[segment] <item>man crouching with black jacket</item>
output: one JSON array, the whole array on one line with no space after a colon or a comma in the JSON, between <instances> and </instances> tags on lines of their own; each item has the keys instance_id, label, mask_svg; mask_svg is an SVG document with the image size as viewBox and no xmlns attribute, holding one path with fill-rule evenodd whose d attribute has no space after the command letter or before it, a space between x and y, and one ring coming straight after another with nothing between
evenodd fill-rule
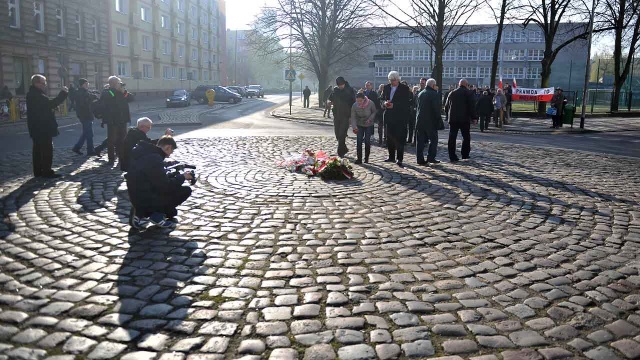
<instances>
[{"instance_id":1,"label":"man crouching with black jacket","mask_svg":"<svg viewBox=\"0 0 640 360\"><path fill-rule=\"evenodd\" d=\"M131 154L131 161L126 178L129 195L132 206L130 221L131 226L137 229L141 228L148 221L160 227L166 228L174 226L175 222L168 220L177 216L177 207L191 195L191 188L187 186L182 186L185 180L192 180L192 175L188 173L171 176L167 174L164 159L172 154L177 147L175 140L170 136L163 136L158 140L157 145L147 142L140 142L133 150Z\"/></svg>"}]
</instances>

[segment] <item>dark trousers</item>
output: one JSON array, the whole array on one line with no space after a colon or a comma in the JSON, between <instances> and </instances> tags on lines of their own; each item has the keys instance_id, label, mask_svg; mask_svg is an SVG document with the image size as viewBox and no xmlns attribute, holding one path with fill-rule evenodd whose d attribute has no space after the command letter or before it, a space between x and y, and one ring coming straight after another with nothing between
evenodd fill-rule
<instances>
[{"instance_id":1,"label":"dark trousers","mask_svg":"<svg viewBox=\"0 0 640 360\"><path fill-rule=\"evenodd\" d=\"M51 137L40 137L33 139L33 152L32 156L34 176L45 176L50 175L54 173L52 169L53 151L53 145Z\"/></svg>"},{"instance_id":2,"label":"dark trousers","mask_svg":"<svg viewBox=\"0 0 640 360\"><path fill-rule=\"evenodd\" d=\"M556 127L560 127L562 126L561 115L554 115L556 116L552 116L553 126Z\"/></svg>"},{"instance_id":3,"label":"dark trousers","mask_svg":"<svg viewBox=\"0 0 640 360\"><path fill-rule=\"evenodd\" d=\"M93 152L93 120L80 120L82 125L82 133L78 141L73 148L75 150L80 150L86 141L87 155L91 155Z\"/></svg>"},{"instance_id":4,"label":"dark trousers","mask_svg":"<svg viewBox=\"0 0 640 360\"><path fill-rule=\"evenodd\" d=\"M463 124L455 123L450 123L450 129L448 143L448 151L450 160L457 160L456 149L456 143L458 131L460 131L462 135L463 139L461 154L463 159L469 158L470 150L470 123L468 122Z\"/></svg>"},{"instance_id":5,"label":"dark trousers","mask_svg":"<svg viewBox=\"0 0 640 360\"><path fill-rule=\"evenodd\" d=\"M309 107L310 99L309 97L304 97L303 102L303 106L304 108L308 108Z\"/></svg>"},{"instance_id":6,"label":"dark trousers","mask_svg":"<svg viewBox=\"0 0 640 360\"><path fill-rule=\"evenodd\" d=\"M108 143L107 147L108 153L108 157L109 161L114 161L116 155L119 157L122 151L122 149L127 130L127 123L121 123L117 124L107 124L108 136Z\"/></svg>"},{"instance_id":7,"label":"dark trousers","mask_svg":"<svg viewBox=\"0 0 640 360\"><path fill-rule=\"evenodd\" d=\"M368 161L370 153L371 143L371 137L374 132L374 126L372 125L367 127L361 126L357 126L358 130L357 135L357 159L362 160L362 145L364 141L365 155L365 160Z\"/></svg>"},{"instance_id":8,"label":"dark trousers","mask_svg":"<svg viewBox=\"0 0 640 360\"><path fill-rule=\"evenodd\" d=\"M490 122L490 115L481 115L479 120L480 130L483 131L487 129Z\"/></svg>"},{"instance_id":9,"label":"dark trousers","mask_svg":"<svg viewBox=\"0 0 640 360\"><path fill-rule=\"evenodd\" d=\"M332 106L327 103L326 101L323 116L323 117L327 116L325 117L331 118L331 108Z\"/></svg>"},{"instance_id":10,"label":"dark trousers","mask_svg":"<svg viewBox=\"0 0 640 360\"><path fill-rule=\"evenodd\" d=\"M409 118L407 126L408 128L408 136L407 143L413 143L414 139L414 134L416 122L416 112L412 111L410 119Z\"/></svg>"},{"instance_id":11,"label":"dark trousers","mask_svg":"<svg viewBox=\"0 0 640 360\"><path fill-rule=\"evenodd\" d=\"M378 129L379 143L381 144L386 137L386 135L384 119L381 115L378 120Z\"/></svg>"},{"instance_id":12,"label":"dark trousers","mask_svg":"<svg viewBox=\"0 0 640 360\"><path fill-rule=\"evenodd\" d=\"M396 160L401 163L403 161L404 149L406 137L406 126L401 124L399 129L395 127L399 125L391 126L387 125L387 146L389 155L389 159Z\"/></svg>"},{"instance_id":13,"label":"dark trousers","mask_svg":"<svg viewBox=\"0 0 640 360\"><path fill-rule=\"evenodd\" d=\"M417 145L416 149L417 163L425 163L424 154L424 149L428 143L428 153L427 157L428 161L435 160L437 152L438 138L438 134L437 130L433 130L429 131L424 129L422 130L416 130L416 137Z\"/></svg>"},{"instance_id":14,"label":"dark trousers","mask_svg":"<svg viewBox=\"0 0 640 360\"><path fill-rule=\"evenodd\" d=\"M346 145L346 141L347 135L349 128L349 118L342 118L334 114L334 130L336 138L338 142L338 147L337 152L339 157L344 157L348 151L348 149Z\"/></svg>"},{"instance_id":15,"label":"dark trousers","mask_svg":"<svg viewBox=\"0 0 640 360\"><path fill-rule=\"evenodd\" d=\"M187 186L180 186L172 192L164 194L162 201L154 205L148 204L140 204L137 206L134 205L136 209L136 215L140 217L148 217L154 213L163 213L168 218L177 216L177 210L176 208L189 198L192 192L191 188Z\"/></svg>"}]
</instances>

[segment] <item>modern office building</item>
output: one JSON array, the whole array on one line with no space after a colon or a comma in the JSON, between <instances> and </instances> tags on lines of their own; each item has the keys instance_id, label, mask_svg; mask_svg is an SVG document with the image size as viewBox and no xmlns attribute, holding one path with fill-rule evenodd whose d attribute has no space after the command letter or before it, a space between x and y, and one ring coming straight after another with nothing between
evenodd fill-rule
<instances>
[{"instance_id":1,"label":"modern office building","mask_svg":"<svg viewBox=\"0 0 640 360\"><path fill-rule=\"evenodd\" d=\"M435 53L419 37L410 34L410 30L403 28L396 28L392 36L386 36L364 50L368 60L354 66L343 74L353 86L362 86L366 80L375 79L376 84L387 83L387 76L390 70L397 70L405 81L416 85L421 77L430 77ZM470 83L480 86L489 86L494 45L498 25L472 25L474 31L460 37L448 47L443 55L443 90L456 83L461 78L467 78ZM519 25L506 25L503 33L499 59L503 81L512 83L515 78L519 87L540 87L541 60L544 54L544 40L542 31L533 25L525 29ZM561 51L552 65L552 74L550 86L576 90L584 83L587 42L581 39ZM394 60L374 60L374 55L390 55ZM567 33L561 28L560 33ZM559 37L558 42L565 41ZM562 26L576 26L567 24Z\"/></svg>"},{"instance_id":2,"label":"modern office building","mask_svg":"<svg viewBox=\"0 0 640 360\"><path fill-rule=\"evenodd\" d=\"M126 80L128 89L140 93L164 92L168 90L179 88L193 89L200 83L219 83L221 67L220 54L224 53L221 47L221 37L226 36L220 22L224 22L224 0L110 0L109 16L110 48L110 60L112 72Z\"/></svg>"},{"instance_id":3,"label":"modern office building","mask_svg":"<svg viewBox=\"0 0 640 360\"><path fill-rule=\"evenodd\" d=\"M89 79L91 83L98 84L103 83L110 71L109 60L109 38L107 16L109 2L101 0L50 0L44 1L22 0L4 0L4 9L8 11L8 16L0 16L0 86L7 86L13 94L24 96L29 89L31 75L38 73L47 77L50 91L53 95L62 87L82 77Z\"/></svg>"}]
</instances>

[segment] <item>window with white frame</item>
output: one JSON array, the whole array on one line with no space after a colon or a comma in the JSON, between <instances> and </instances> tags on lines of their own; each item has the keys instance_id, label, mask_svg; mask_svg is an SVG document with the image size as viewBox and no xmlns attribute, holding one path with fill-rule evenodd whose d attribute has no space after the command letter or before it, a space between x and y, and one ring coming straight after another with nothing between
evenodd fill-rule
<instances>
[{"instance_id":1,"label":"window with white frame","mask_svg":"<svg viewBox=\"0 0 640 360\"><path fill-rule=\"evenodd\" d=\"M519 31L513 31L512 38L512 42L517 43L523 43L527 41L526 36L526 35L523 31L517 30Z\"/></svg>"},{"instance_id":2,"label":"window with white frame","mask_svg":"<svg viewBox=\"0 0 640 360\"><path fill-rule=\"evenodd\" d=\"M205 12L203 15L203 20L202 18L203 24L200 25L207 26L209 21L209 17L207 13Z\"/></svg>"},{"instance_id":3,"label":"window with white frame","mask_svg":"<svg viewBox=\"0 0 640 360\"><path fill-rule=\"evenodd\" d=\"M165 79L166 80L171 78L171 70L169 66L163 66L163 79Z\"/></svg>"},{"instance_id":4,"label":"window with white frame","mask_svg":"<svg viewBox=\"0 0 640 360\"><path fill-rule=\"evenodd\" d=\"M193 70L191 71L192 75L192 79L194 80L198 80L198 72L197 70Z\"/></svg>"},{"instance_id":5,"label":"window with white frame","mask_svg":"<svg viewBox=\"0 0 640 360\"><path fill-rule=\"evenodd\" d=\"M528 41L532 43L542 43L544 40L543 34L541 30L532 30L528 32Z\"/></svg>"},{"instance_id":6,"label":"window with white frame","mask_svg":"<svg viewBox=\"0 0 640 360\"><path fill-rule=\"evenodd\" d=\"M455 67L444 67L443 70L443 78L455 78Z\"/></svg>"},{"instance_id":7,"label":"window with white frame","mask_svg":"<svg viewBox=\"0 0 640 360\"><path fill-rule=\"evenodd\" d=\"M191 39L195 41L197 40L197 31L196 27L192 27L191 30L192 30L191 33Z\"/></svg>"},{"instance_id":8,"label":"window with white frame","mask_svg":"<svg viewBox=\"0 0 640 360\"><path fill-rule=\"evenodd\" d=\"M184 33L184 23L180 21L179 20L176 24L177 28L177 34L179 35L183 35Z\"/></svg>"},{"instance_id":9,"label":"window with white frame","mask_svg":"<svg viewBox=\"0 0 640 360\"><path fill-rule=\"evenodd\" d=\"M198 58L198 52L196 48L194 48L192 49L191 60L196 61Z\"/></svg>"},{"instance_id":10,"label":"window with white frame","mask_svg":"<svg viewBox=\"0 0 640 360\"><path fill-rule=\"evenodd\" d=\"M57 36L61 37L65 37L64 18L64 14L62 9L60 8L56 8L55 12L56 16L56 22Z\"/></svg>"},{"instance_id":11,"label":"window with white frame","mask_svg":"<svg viewBox=\"0 0 640 360\"><path fill-rule=\"evenodd\" d=\"M506 67L508 68L503 68L503 70L502 74L504 79L524 79L525 75L525 68L513 67Z\"/></svg>"},{"instance_id":12,"label":"window with white frame","mask_svg":"<svg viewBox=\"0 0 640 360\"><path fill-rule=\"evenodd\" d=\"M376 50L376 55L389 54L393 54L393 50L392 50L388 48L379 49L381 48L377 49Z\"/></svg>"},{"instance_id":13,"label":"window with white frame","mask_svg":"<svg viewBox=\"0 0 640 360\"><path fill-rule=\"evenodd\" d=\"M477 68L475 67L457 67L456 70L456 77L465 78L476 78L477 72Z\"/></svg>"},{"instance_id":14,"label":"window with white frame","mask_svg":"<svg viewBox=\"0 0 640 360\"><path fill-rule=\"evenodd\" d=\"M163 40L162 43L162 53L166 55L167 54L171 54L171 45L169 40Z\"/></svg>"},{"instance_id":15,"label":"window with white frame","mask_svg":"<svg viewBox=\"0 0 640 360\"><path fill-rule=\"evenodd\" d=\"M411 44L415 43L415 37L410 35L402 35L404 36L399 36L395 41L396 44Z\"/></svg>"},{"instance_id":16,"label":"window with white frame","mask_svg":"<svg viewBox=\"0 0 640 360\"><path fill-rule=\"evenodd\" d=\"M456 58L456 50L454 49L448 49L444 51L443 57L443 61L454 61Z\"/></svg>"},{"instance_id":17,"label":"window with white frame","mask_svg":"<svg viewBox=\"0 0 640 360\"><path fill-rule=\"evenodd\" d=\"M465 49L463 50L458 50L457 55L457 60L466 61L474 61L478 59L478 51L474 49Z\"/></svg>"},{"instance_id":18,"label":"window with white frame","mask_svg":"<svg viewBox=\"0 0 640 360\"><path fill-rule=\"evenodd\" d=\"M397 68L397 70L401 77L412 77L413 75L413 68L409 66L402 66Z\"/></svg>"},{"instance_id":19,"label":"window with white frame","mask_svg":"<svg viewBox=\"0 0 640 360\"><path fill-rule=\"evenodd\" d=\"M150 64L143 64L142 73L142 77L145 79L151 79L152 77L153 72L152 69L152 65Z\"/></svg>"},{"instance_id":20,"label":"window with white frame","mask_svg":"<svg viewBox=\"0 0 640 360\"><path fill-rule=\"evenodd\" d=\"M411 60L412 58L412 50L394 50L394 60Z\"/></svg>"},{"instance_id":21,"label":"window with white frame","mask_svg":"<svg viewBox=\"0 0 640 360\"><path fill-rule=\"evenodd\" d=\"M96 19L94 18L93 17L90 21L90 32L91 40L95 42L99 41L98 40L98 24Z\"/></svg>"},{"instance_id":22,"label":"window with white frame","mask_svg":"<svg viewBox=\"0 0 640 360\"><path fill-rule=\"evenodd\" d=\"M481 43L495 43L496 37L497 37L497 33L493 31L485 31L479 34Z\"/></svg>"},{"instance_id":23,"label":"window with white frame","mask_svg":"<svg viewBox=\"0 0 640 360\"><path fill-rule=\"evenodd\" d=\"M161 27L164 29L169 29L170 27L170 20L168 15L161 15L160 17Z\"/></svg>"},{"instance_id":24,"label":"window with white frame","mask_svg":"<svg viewBox=\"0 0 640 360\"><path fill-rule=\"evenodd\" d=\"M128 34L127 30L121 29L116 29L117 39L117 45L120 46L127 46L128 44Z\"/></svg>"},{"instance_id":25,"label":"window with white frame","mask_svg":"<svg viewBox=\"0 0 640 360\"><path fill-rule=\"evenodd\" d=\"M9 26L13 28L20 28L20 4L19 0L8 0L9 23Z\"/></svg>"},{"instance_id":26,"label":"window with white frame","mask_svg":"<svg viewBox=\"0 0 640 360\"><path fill-rule=\"evenodd\" d=\"M176 78L177 74L177 69L176 67L172 67L171 70L171 78L174 79Z\"/></svg>"},{"instance_id":27,"label":"window with white frame","mask_svg":"<svg viewBox=\"0 0 640 360\"><path fill-rule=\"evenodd\" d=\"M388 45L393 43L393 37L391 36L383 36L381 37L380 37L376 43L376 44L383 45Z\"/></svg>"},{"instance_id":28,"label":"window with white frame","mask_svg":"<svg viewBox=\"0 0 640 360\"><path fill-rule=\"evenodd\" d=\"M504 61L521 61L525 60L526 56L525 51L524 49L509 49L504 51L503 58Z\"/></svg>"},{"instance_id":29,"label":"window with white frame","mask_svg":"<svg viewBox=\"0 0 640 360\"><path fill-rule=\"evenodd\" d=\"M491 77L491 67L479 67L478 70L478 78L486 79Z\"/></svg>"},{"instance_id":30,"label":"window with white frame","mask_svg":"<svg viewBox=\"0 0 640 360\"><path fill-rule=\"evenodd\" d=\"M82 40L82 25L81 16L79 15L75 15L75 25L76 39L78 40Z\"/></svg>"},{"instance_id":31,"label":"window with white frame","mask_svg":"<svg viewBox=\"0 0 640 360\"><path fill-rule=\"evenodd\" d=\"M426 77L430 76L430 72L428 67L415 67L414 69L414 73L416 77Z\"/></svg>"},{"instance_id":32,"label":"window with white frame","mask_svg":"<svg viewBox=\"0 0 640 360\"><path fill-rule=\"evenodd\" d=\"M414 50L414 59L417 60L424 61L428 61L429 59L429 50Z\"/></svg>"},{"instance_id":33,"label":"window with white frame","mask_svg":"<svg viewBox=\"0 0 640 360\"><path fill-rule=\"evenodd\" d=\"M178 55L181 59L182 58L184 57L185 49L184 45L178 45Z\"/></svg>"},{"instance_id":34,"label":"window with white frame","mask_svg":"<svg viewBox=\"0 0 640 360\"><path fill-rule=\"evenodd\" d=\"M184 0L177 0L177 7L180 12L184 12L185 8L185 5Z\"/></svg>"},{"instance_id":35,"label":"window with white frame","mask_svg":"<svg viewBox=\"0 0 640 360\"><path fill-rule=\"evenodd\" d=\"M115 0L115 5L116 11L121 13L126 14L127 12L127 5L126 0Z\"/></svg>"},{"instance_id":36,"label":"window with white frame","mask_svg":"<svg viewBox=\"0 0 640 360\"><path fill-rule=\"evenodd\" d=\"M44 10L43 3L40 1L34 1L34 19L35 31L38 32L44 32Z\"/></svg>"},{"instance_id":37,"label":"window with white frame","mask_svg":"<svg viewBox=\"0 0 640 360\"><path fill-rule=\"evenodd\" d=\"M145 6L141 6L140 12L141 16L141 20L147 22L151 22L151 18L152 14L151 13L151 9Z\"/></svg>"},{"instance_id":38,"label":"window with white frame","mask_svg":"<svg viewBox=\"0 0 640 360\"><path fill-rule=\"evenodd\" d=\"M142 50L145 51L150 51L152 50L151 41L151 37L147 35L142 35Z\"/></svg>"},{"instance_id":39,"label":"window with white frame","mask_svg":"<svg viewBox=\"0 0 640 360\"><path fill-rule=\"evenodd\" d=\"M527 79L540 79L541 77L541 68L537 67L532 67L527 69Z\"/></svg>"},{"instance_id":40,"label":"window with white frame","mask_svg":"<svg viewBox=\"0 0 640 360\"><path fill-rule=\"evenodd\" d=\"M513 41L513 32L511 31L504 31L502 35L503 42L506 43L512 43Z\"/></svg>"},{"instance_id":41,"label":"window with white frame","mask_svg":"<svg viewBox=\"0 0 640 360\"><path fill-rule=\"evenodd\" d=\"M210 80L209 77L209 72L208 70L204 70L203 73L203 80Z\"/></svg>"},{"instance_id":42,"label":"window with white frame","mask_svg":"<svg viewBox=\"0 0 640 360\"><path fill-rule=\"evenodd\" d=\"M471 33L464 34L460 37L460 41L463 43L479 43L480 41L480 33L476 32Z\"/></svg>"},{"instance_id":43,"label":"window with white frame","mask_svg":"<svg viewBox=\"0 0 640 360\"><path fill-rule=\"evenodd\" d=\"M494 51L491 49L480 49L479 52L479 60L482 61L492 61L493 59L493 55Z\"/></svg>"},{"instance_id":44,"label":"window with white frame","mask_svg":"<svg viewBox=\"0 0 640 360\"><path fill-rule=\"evenodd\" d=\"M45 60L43 59L37 59L37 73L40 74L44 75L45 73Z\"/></svg>"},{"instance_id":45,"label":"window with white frame","mask_svg":"<svg viewBox=\"0 0 640 360\"><path fill-rule=\"evenodd\" d=\"M209 59L210 58L209 51L205 50L203 50L202 53L202 64L208 65Z\"/></svg>"},{"instance_id":46,"label":"window with white frame","mask_svg":"<svg viewBox=\"0 0 640 360\"><path fill-rule=\"evenodd\" d=\"M190 9L191 13L191 20L194 21L197 19L197 10L196 6L192 5L191 5Z\"/></svg>"},{"instance_id":47,"label":"window with white frame","mask_svg":"<svg viewBox=\"0 0 640 360\"><path fill-rule=\"evenodd\" d=\"M528 52L528 60L531 61L541 61L544 57L544 50L542 49L529 49Z\"/></svg>"},{"instance_id":48,"label":"window with white frame","mask_svg":"<svg viewBox=\"0 0 640 360\"><path fill-rule=\"evenodd\" d=\"M117 61L117 74L118 76L127 77L129 76L129 72L128 63L124 61Z\"/></svg>"},{"instance_id":49,"label":"window with white frame","mask_svg":"<svg viewBox=\"0 0 640 360\"><path fill-rule=\"evenodd\" d=\"M381 67L376 67L376 77L387 77L389 73L390 71L391 73L391 67L389 66L383 66Z\"/></svg>"}]
</instances>

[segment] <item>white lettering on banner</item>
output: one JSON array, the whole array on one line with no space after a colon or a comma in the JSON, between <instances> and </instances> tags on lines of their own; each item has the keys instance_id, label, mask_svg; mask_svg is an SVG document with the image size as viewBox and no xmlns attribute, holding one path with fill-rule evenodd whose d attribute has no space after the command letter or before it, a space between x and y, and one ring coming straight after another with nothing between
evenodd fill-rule
<instances>
[{"instance_id":1,"label":"white lettering on banner","mask_svg":"<svg viewBox=\"0 0 640 360\"><path fill-rule=\"evenodd\" d=\"M551 88L513 88L512 100L517 101L541 101L546 102L550 101L553 96L555 90L552 86Z\"/></svg>"}]
</instances>

